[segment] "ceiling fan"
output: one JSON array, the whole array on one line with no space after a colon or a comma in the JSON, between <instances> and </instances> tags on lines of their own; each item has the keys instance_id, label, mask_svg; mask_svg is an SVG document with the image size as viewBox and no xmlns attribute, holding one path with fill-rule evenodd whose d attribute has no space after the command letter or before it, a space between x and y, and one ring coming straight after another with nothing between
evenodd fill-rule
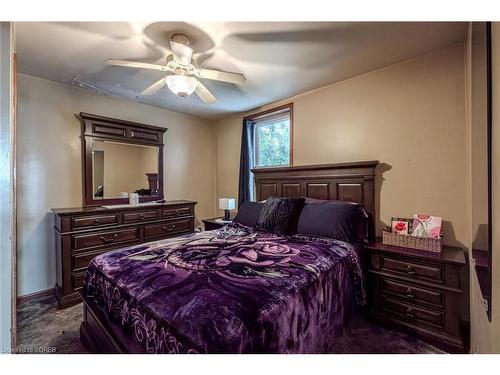
<instances>
[{"instance_id":1,"label":"ceiling fan","mask_svg":"<svg viewBox=\"0 0 500 375\"><path fill-rule=\"evenodd\" d=\"M110 65L134 68L157 70L166 73L165 76L141 92L140 95L151 95L166 85L173 93L182 98L186 97L195 92L202 101L206 103L214 103L216 98L202 83L199 78L218 81L227 82L234 84L240 84L244 83L246 79L244 75L240 73L235 73L209 69L198 68L192 59L193 50L190 46L191 42L188 36L184 34L176 33L171 37L170 44L172 54L167 57L165 65L107 58L106 63Z\"/></svg>"}]
</instances>

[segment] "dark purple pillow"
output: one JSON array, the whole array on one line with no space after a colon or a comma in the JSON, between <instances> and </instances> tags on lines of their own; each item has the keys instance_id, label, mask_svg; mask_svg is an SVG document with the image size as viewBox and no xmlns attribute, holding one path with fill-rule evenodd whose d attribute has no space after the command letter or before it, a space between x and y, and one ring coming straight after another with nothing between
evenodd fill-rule
<instances>
[{"instance_id":1,"label":"dark purple pillow","mask_svg":"<svg viewBox=\"0 0 500 375\"><path fill-rule=\"evenodd\" d=\"M255 227L259 218L260 213L264 204L259 202L245 201L238 210L237 216L232 221L240 224L251 227Z\"/></svg>"},{"instance_id":2,"label":"dark purple pillow","mask_svg":"<svg viewBox=\"0 0 500 375\"><path fill-rule=\"evenodd\" d=\"M298 234L325 237L344 241L352 243L362 243L367 241L368 237L368 216L362 205L353 202L337 201L328 201L307 199L299 219L297 230Z\"/></svg>"},{"instance_id":3,"label":"dark purple pillow","mask_svg":"<svg viewBox=\"0 0 500 375\"><path fill-rule=\"evenodd\" d=\"M280 235L291 235L297 233L297 226L299 217L304 206L305 198L291 198L269 197L263 205L256 227L257 230L268 232Z\"/></svg>"}]
</instances>

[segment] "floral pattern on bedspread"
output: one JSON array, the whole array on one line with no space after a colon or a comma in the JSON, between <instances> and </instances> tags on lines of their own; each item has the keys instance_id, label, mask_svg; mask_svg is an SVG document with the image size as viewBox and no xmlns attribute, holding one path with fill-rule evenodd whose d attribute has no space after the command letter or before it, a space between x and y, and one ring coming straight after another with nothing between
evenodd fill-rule
<instances>
[{"instance_id":1,"label":"floral pattern on bedspread","mask_svg":"<svg viewBox=\"0 0 500 375\"><path fill-rule=\"evenodd\" d=\"M362 305L365 299L362 276L357 249L346 242L302 236L283 237L261 232L236 224L230 224L220 229L181 236L117 250L97 256L90 264L85 277L84 290L87 298L93 298L109 317L121 323L149 353L241 353L245 352L308 353L324 352L333 346L336 337L342 334L344 322L352 311L354 301Z\"/></svg>"}]
</instances>

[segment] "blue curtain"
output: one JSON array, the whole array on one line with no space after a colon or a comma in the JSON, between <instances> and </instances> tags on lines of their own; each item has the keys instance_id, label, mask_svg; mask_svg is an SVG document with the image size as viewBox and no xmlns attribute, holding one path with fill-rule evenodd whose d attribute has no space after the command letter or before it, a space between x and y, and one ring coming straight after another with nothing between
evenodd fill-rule
<instances>
[{"instance_id":1,"label":"blue curtain","mask_svg":"<svg viewBox=\"0 0 500 375\"><path fill-rule=\"evenodd\" d=\"M254 183L253 174L250 170L254 167L254 123L249 120L243 120L242 135L241 145L240 164L239 186L238 201L238 209L245 201L249 201L253 199L253 191Z\"/></svg>"}]
</instances>

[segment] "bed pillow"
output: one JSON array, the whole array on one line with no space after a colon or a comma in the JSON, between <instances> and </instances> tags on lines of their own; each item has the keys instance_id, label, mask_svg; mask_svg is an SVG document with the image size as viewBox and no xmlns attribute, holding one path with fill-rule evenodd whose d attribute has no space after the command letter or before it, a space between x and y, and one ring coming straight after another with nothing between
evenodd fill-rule
<instances>
[{"instance_id":1,"label":"bed pillow","mask_svg":"<svg viewBox=\"0 0 500 375\"><path fill-rule=\"evenodd\" d=\"M251 227L255 227L259 218L260 213L264 204L259 202L245 201L239 209L237 214L233 220L234 222L247 226Z\"/></svg>"},{"instance_id":2,"label":"bed pillow","mask_svg":"<svg viewBox=\"0 0 500 375\"><path fill-rule=\"evenodd\" d=\"M307 199L299 219L297 230L298 234L325 237L344 241L352 243L362 243L367 241L368 237L368 216L362 205L356 203L341 201L327 201Z\"/></svg>"},{"instance_id":3,"label":"bed pillow","mask_svg":"<svg viewBox=\"0 0 500 375\"><path fill-rule=\"evenodd\" d=\"M257 222L256 229L280 235L291 235L296 233L299 216L304 206L305 198L291 198L269 197L263 205Z\"/></svg>"}]
</instances>

